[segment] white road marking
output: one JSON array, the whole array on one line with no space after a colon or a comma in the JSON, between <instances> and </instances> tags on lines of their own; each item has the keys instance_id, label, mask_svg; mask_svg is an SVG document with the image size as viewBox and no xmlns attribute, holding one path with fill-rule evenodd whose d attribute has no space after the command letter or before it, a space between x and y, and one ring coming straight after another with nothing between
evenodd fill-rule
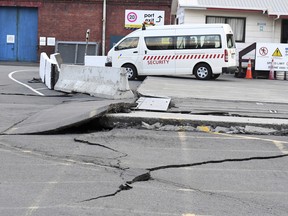
<instances>
[{"instance_id":1,"label":"white road marking","mask_svg":"<svg viewBox=\"0 0 288 216\"><path fill-rule=\"evenodd\" d=\"M19 71L14 71L10 73L9 73L8 77L15 82L19 84L24 86L32 91L37 94L41 96L45 96L45 95L33 88L28 85L23 83L19 81L14 78L13 79L13 74L21 72L28 72L31 70L17 70Z\"/></svg>"},{"instance_id":2,"label":"white road marking","mask_svg":"<svg viewBox=\"0 0 288 216\"><path fill-rule=\"evenodd\" d=\"M220 135L234 137L239 137L243 139L258 140L268 142L270 142L276 146L283 154L288 154L287 147L285 149L285 144L288 144L288 142L286 141L282 141L271 139L264 138L258 137L253 137L245 135L240 135L242 136L238 135L226 134L222 134ZM221 133L217 133L215 134L219 134Z\"/></svg>"}]
</instances>

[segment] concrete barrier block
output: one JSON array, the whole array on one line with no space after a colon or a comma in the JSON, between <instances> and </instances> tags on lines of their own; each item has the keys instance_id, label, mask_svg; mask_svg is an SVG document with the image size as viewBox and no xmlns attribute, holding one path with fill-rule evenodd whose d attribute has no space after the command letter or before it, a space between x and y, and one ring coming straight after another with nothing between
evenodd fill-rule
<instances>
[{"instance_id":1,"label":"concrete barrier block","mask_svg":"<svg viewBox=\"0 0 288 216\"><path fill-rule=\"evenodd\" d=\"M58 80L55 86L55 90L58 90L66 92L74 92L87 93L94 96L111 99L119 99L134 98L134 95L130 89L127 76L123 69L119 68L106 67L86 66L73 65L69 65L61 64L61 72Z\"/></svg>"},{"instance_id":2,"label":"concrete barrier block","mask_svg":"<svg viewBox=\"0 0 288 216\"><path fill-rule=\"evenodd\" d=\"M58 72L56 64L58 63L54 60L49 58L45 52L41 53L40 60L39 75L43 83L50 89L54 89L54 86L58 77L59 72Z\"/></svg>"},{"instance_id":3,"label":"concrete barrier block","mask_svg":"<svg viewBox=\"0 0 288 216\"><path fill-rule=\"evenodd\" d=\"M107 56L85 56L85 63L84 61L85 66L94 66L105 67L106 60Z\"/></svg>"},{"instance_id":4,"label":"concrete barrier block","mask_svg":"<svg viewBox=\"0 0 288 216\"><path fill-rule=\"evenodd\" d=\"M46 66L46 62L49 58L45 52L42 52L40 56L40 62L39 75L43 83L45 82L45 74L46 68L45 70Z\"/></svg>"},{"instance_id":5,"label":"concrete barrier block","mask_svg":"<svg viewBox=\"0 0 288 216\"><path fill-rule=\"evenodd\" d=\"M52 67L52 61L51 63L50 59L46 59L45 70L45 82L44 82L46 86L50 89L52 89L51 81L52 75L51 73L52 69L51 71Z\"/></svg>"},{"instance_id":6,"label":"concrete barrier block","mask_svg":"<svg viewBox=\"0 0 288 216\"><path fill-rule=\"evenodd\" d=\"M55 54L51 54L50 57L51 60L54 61L55 65L56 64L58 72L60 72L61 64L63 64L63 60L60 53L53 53Z\"/></svg>"},{"instance_id":7,"label":"concrete barrier block","mask_svg":"<svg viewBox=\"0 0 288 216\"><path fill-rule=\"evenodd\" d=\"M55 53L51 55L50 56L51 62L52 60L55 65L55 68L52 68L52 74L53 74L52 78L53 88L57 82L59 78L59 75L61 71L61 65L63 64L63 60L60 53Z\"/></svg>"}]
</instances>

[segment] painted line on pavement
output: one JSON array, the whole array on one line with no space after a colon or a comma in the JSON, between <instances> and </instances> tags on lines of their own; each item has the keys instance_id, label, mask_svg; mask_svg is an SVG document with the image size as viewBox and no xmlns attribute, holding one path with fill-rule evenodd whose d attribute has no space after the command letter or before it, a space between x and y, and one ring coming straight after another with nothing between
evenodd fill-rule
<instances>
[{"instance_id":1,"label":"painted line on pavement","mask_svg":"<svg viewBox=\"0 0 288 216\"><path fill-rule=\"evenodd\" d=\"M287 141L281 141L273 139L263 138L259 137L255 137L244 135L228 134L216 133L214 134L219 134L224 136L235 137L241 138L243 139L258 140L268 142L270 142L278 148L276 149L278 149L284 154L288 154L287 146L286 149L285 148L285 144L287 145L288 143Z\"/></svg>"},{"instance_id":2,"label":"painted line on pavement","mask_svg":"<svg viewBox=\"0 0 288 216\"><path fill-rule=\"evenodd\" d=\"M26 84L19 81L14 78L13 79L13 74L21 72L28 72L31 70L16 70L18 71L14 71L10 73L9 73L8 77L15 82L19 84L24 86L32 91L37 94L41 96L45 96L45 95L33 88Z\"/></svg>"}]
</instances>

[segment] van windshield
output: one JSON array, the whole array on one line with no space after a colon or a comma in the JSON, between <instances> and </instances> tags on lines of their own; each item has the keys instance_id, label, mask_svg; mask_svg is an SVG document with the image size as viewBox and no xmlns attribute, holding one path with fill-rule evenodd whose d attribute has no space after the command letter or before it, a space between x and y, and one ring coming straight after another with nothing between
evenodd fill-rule
<instances>
[{"instance_id":1,"label":"van windshield","mask_svg":"<svg viewBox=\"0 0 288 216\"><path fill-rule=\"evenodd\" d=\"M117 44L119 45L115 47L115 50L119 50L128 49L137 48L139 40L139 37L129 37L131 38L127 38L123 40L120 44Z\"/></svg>"},{"instance_id":2,"label":"van windshield","mask_svg":"<svg viewBox=\"0 0 288 216\"><path fill-rule=\"evenodd\" d=\"M233 34L227 34L227 38L226 36L227 40L227 47L230 48L236 48L236 47Z\"/></svg>"}]
</instances>

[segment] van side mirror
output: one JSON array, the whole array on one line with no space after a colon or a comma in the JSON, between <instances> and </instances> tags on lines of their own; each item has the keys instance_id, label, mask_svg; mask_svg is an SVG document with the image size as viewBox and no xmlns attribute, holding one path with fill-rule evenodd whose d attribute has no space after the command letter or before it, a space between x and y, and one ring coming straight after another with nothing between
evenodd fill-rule
<instances>
[{"instance_id":1,"label":"van side mirror","mask_svg":"<svg viewBox=\"0 0 288 216\"><path fill-rule=\"evenodd\" d=\"M116 51L120 50L119 49L117 45L114 49Z\"/></svg>"}]
</instances>

